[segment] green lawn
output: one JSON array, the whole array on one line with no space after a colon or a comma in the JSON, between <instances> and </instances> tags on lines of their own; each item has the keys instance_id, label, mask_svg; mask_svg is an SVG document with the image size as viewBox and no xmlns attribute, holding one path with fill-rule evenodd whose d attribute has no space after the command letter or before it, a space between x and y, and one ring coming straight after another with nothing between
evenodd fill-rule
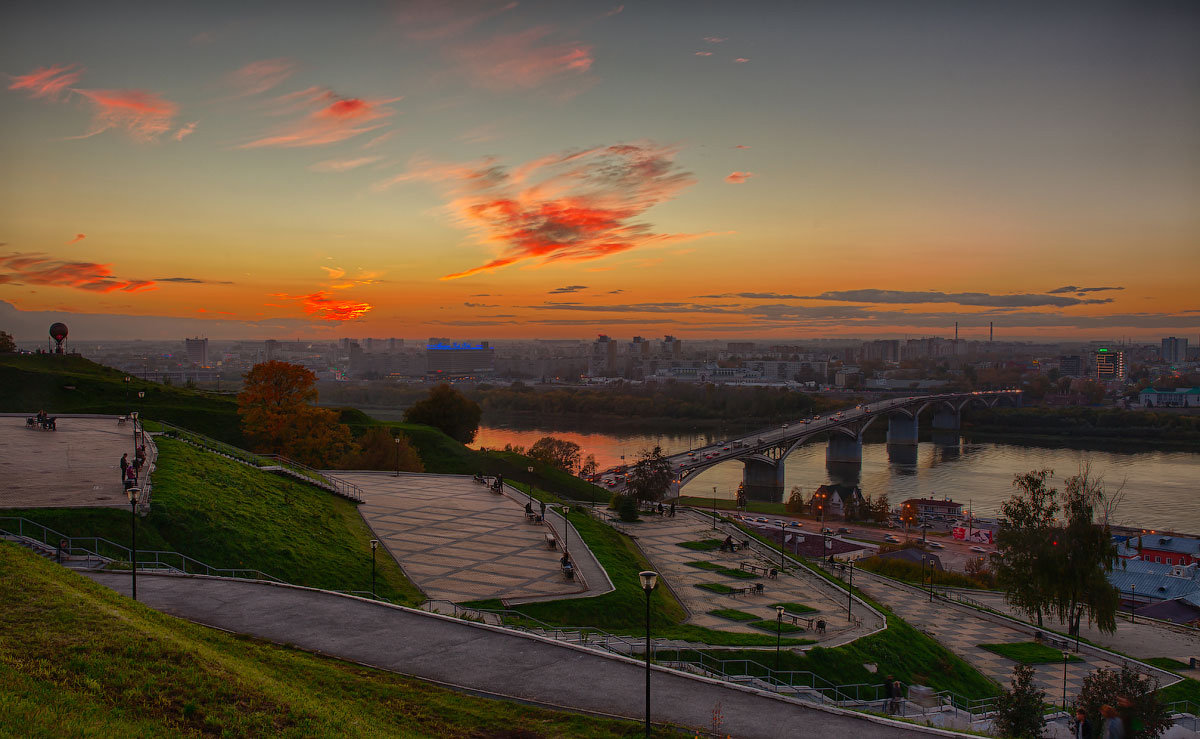
<instances>
[{"instance_id":1,"label":"green lawn","mask_svg":"<svg viewBox=\"0 0 1200 739\"><path fill-rule=\"evenodd\" d=\"M1160 699L1167 703L1178 701L1190 701L1193 705L1193 711L1200 706L1200 681L1186 677L1179 682L1161 689L1159 693ZM1149 658L1142 661L1172 672L1177 672L1182 669L1188 669L1188 664L1172 658Z\"/></svg>"},{"instance_id":2,"label":"green lawn","mask_svg":"<svg viewBox=\"0 0 1200 739\"><path fill-rule=\"evenodd\" d=\"M739 579L756 579L761 576L754 573L739 569L729 568L716 563L705 561L690 561L685 564L696 568L721 574Z\"/></svg>"},{"instance_id":3,"label":"green lawn","mask_svg":"<svg viewBox=\"0 0 1200 739\"><path fill-rule=\"evenodd\" d=\"M180 552L216 568L255 568L293 584L339 590L369 590L371 569L370 531L352 502L299 482L242 465L175 440L158 437L159 452L150 514L138 521L139 549L161 549ZM30 518L70 536L98 536L129 546L130 513L121 509L30 509L0 512ZM424 598L383 549L377 554L377 591L380 596L399 602L418 603Z\"/></svg>"},{"instance_id":4,"label":"green lawn","mask_svg":"<svg viewBox=\"0 0 1200 739\"><path fill-rule=\"evenodd\" d=\"M708 611L708 614L734 621L743 622L759 620L760 616L735 609L716 609Z\"/></svg>"},{"instance_id":5,"label":"green lawn","mask_svg":"<svg viewBox=\"0 0 1200 739\"><path fill-rule=\"evenodd\" d=\"M710 571L720 571L726 569L723 565L707 561L690 561L685 563L687 566L696 567L694 568Z\"/></svg>"},{"instance_id":6,"label":"green lawn","mask_svg":"<svg viewBox=\"0 0 1200 739\"><path fill-rule=\"evenodd\" d=\"M979 647L1020 663L1027 664L1039 664L1060 663L1064 661L1064 652L1051 647L1033 642L1019 642L1017 643L980 644ZM1081 662L1081 658L1069 655L1066 662Z\"/></svg>"},{"instance_id":7,"label":"green lawn","mask_svg":"<svg viewBox=\"0 0 1200 739\"><path fill-rule=\"evenodd\" d=\"M774 620L760 620L746 625L773 633L777 632L786 634L789 633L803 632L806 628L787 622L781 622L776 619Z\"/></svg>"},{"instance_id":8,"label":"green lawn","mask_svg":"<svg viewBox=\"0 0 1200 739\"><path fill-rule=\"evenodd\" d=\"M784 504L756 501L747 501L746 512L759 513L767 515L797 515L787 511ZM706 509L711 512L714 502L713 498L705 498L701 496L681 496L676 503L680 505L691 506L702 512ZM736 501L731 499L716 499L716 506L717 510L737 510Z\"/></svg>"},{"instance_id":9,"label":"green lawn","mask_svg":"<svg viewBox=\"0 0 1200 739\"><path fill-rule=\"evenodd\" d=\"M814 612L818 610L807 605L793 602L774 603L771 607L783 606L787 613L800 614L810 612Z\"/></svg>"},{"instance_id":10,"label":"green lawn","mask_svg":"<svg viewBox=\"0 0 1200 739\"><path fill-rule=\"evenodd\" d=\"M720 594L729 594L733 592L733 589L728 585L721 583L700 583L694 585L694 587Z\"/></svg>"},{"instance_id":11,"label":"green lawn","mask_svg":"<svg viewBox=\"0 0 1200 739\"><path fill-rule=\"evenodd\" d=\"M362 736L521 738L642 736L641 723L600 719L463 694L406 677L192 624L145 607L11 544L0 542L0 689L0 728L0 735L30 737L80 736L141 738L219 736L339 737ZM655 736L677 736L663 728Z\"/></svg>"},{"instance_id":12,"label":"green lawn","mask_svg":"<svg viewBox=\"0 0 1200 739\"><path fill-rule=\"evenodd\" d=\"M678 542L675 545L697 551L710 551L718 549L724 540L716 539L706 539L694 541Z\"/></svg>"}]
</instances>

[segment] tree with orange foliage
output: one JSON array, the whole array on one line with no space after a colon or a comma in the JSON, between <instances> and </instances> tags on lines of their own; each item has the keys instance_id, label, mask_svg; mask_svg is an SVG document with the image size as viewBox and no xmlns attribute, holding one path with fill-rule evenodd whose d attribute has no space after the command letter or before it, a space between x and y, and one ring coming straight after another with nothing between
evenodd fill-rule
<instances>
[{"instance_id":1,"label":"tree with orange foliage","mask_svg":"<svg viewBox=\"0 0 1200 739\"><path fill-rule=\"evenodd\" d=\"M238 412L242 419L243 432L255 452L280 454L314 467L332 467L357 450L348 427L338 421L338 412L310 405L317 400L316 377L311 371L301 366L279 361L256 364L244 377L244 387L238 398Z\"/></svg>"}]
</instances>

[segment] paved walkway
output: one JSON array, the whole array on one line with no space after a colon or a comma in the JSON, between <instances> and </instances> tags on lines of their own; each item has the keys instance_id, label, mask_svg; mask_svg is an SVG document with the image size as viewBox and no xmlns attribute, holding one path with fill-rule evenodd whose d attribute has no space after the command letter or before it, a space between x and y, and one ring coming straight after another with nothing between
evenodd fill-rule
<instances>
[{"instance_id":1,"label":"paved walkway","mask_svg":"<svg viewBox=\"0 0 1200 739\"><path fill-rule=\"evenodd\" d=\"M715 530L699 517L679 514L675 517L646 516L641 523L625 525L625 530L637 537L637 542L654 566L669 582L691 613L686 623L718 630L763 634L763 630L710 614L713 610L732 609L754 614L774 625L777 616L774 604L791 603L807 606L815 611L796 613L828 622L824 635L812 630L787 635L822 642L844 642L884 626L881 618L860 608L856 615L866 619L866 623L852 624L847 617L847 603L845 595L818 577L807 575L799 577L792 572L779 574L774 578L743 579L716 571L698 568L689 563L705 562L741 572L742 564L777 571L780 565L778 559L768 561L751 550L722 552L718 549L700 551L680 546L680 543L725 538L724 530ZM736 589L762 583L764 594L740 595L722 595L695 586L704 583L719 583Z\"/></svg>"},{"instance_id":2,"label":"paved walkway","mask_svg":"<svg viewBox=\"0 0 1200 739\"><path fill-rule=\"evenodd\" d=\"M1015 662L977 646L984 643L1012 643L1032 641L1032 629L1002 624L984 617L973 609L937 599L931 602L914 588L897 584L860 570L855 572L855 584L872 598L888 606L911 625L928 634L1002 686L1009 686ZM1067 663L1066 687L1068 701L1079 693L1084 677L1099 668L1119 669L1119 664L1086 652L1079 652L1082 662ZM1064 687L1064 669L1061 661L1051 664L1035 665L1035 681L1046 692L1048 702L1061 703Z\"/></svg>"},{"instance_id":3,"label":"paved walkway","mask_svg":"<svg viewBox=\"0 0 1200 739\"><path fill-rule=\"evenodd\" d=\"M319 591L243 581L159 575L140 575L139 596L144 604L192 621L458 687L570 709L603 713L638 720L644 716L644 666L634 661L575 648L516 633ZM652 676L652 720L693 727L711 727L713 708L719 705L725 717L720 733L746 739L806 736L839 737L897 737L948 734L824 709L788 699L657 669ZM130 577L125 574L86 572L95 581L127 594Z\"/></svg>"},{"instance_id":4,"label":"paved walkway","mask_svg":"<svg viewBox=\"0 0 1200 739\"><path fill-rule=\"evenodd\" d=\"M0 476L5 482L0 488L0 508L84 506L93 507L129 505L121 480L119 460L125 452L133 459L133 424L118 425L116 419L59 417L54 431L32 430L25 428L26 416L0 416Z\"/></svg>"},{"instance_id":5,"label":"paved walkway","mask_svg":"<svg viewBox=\"0 0 1200 739\"><path fill-rule=\"evenodd\" d=\"M393 475L386 473L337 473L338 477L361 487L367 500L358 510L412 580L431 598L457 602L495 598L513 602L533 598L606 593L608 579L596 576L601 567L573 531L568 546L585 577L568 581L560 567L561 550L547 548L546 533L562 538L561 521L557 530L527 521L522 500L518 502L511 494L497 495L468 476L420 474Z\"/></svg>"}]
</instances>

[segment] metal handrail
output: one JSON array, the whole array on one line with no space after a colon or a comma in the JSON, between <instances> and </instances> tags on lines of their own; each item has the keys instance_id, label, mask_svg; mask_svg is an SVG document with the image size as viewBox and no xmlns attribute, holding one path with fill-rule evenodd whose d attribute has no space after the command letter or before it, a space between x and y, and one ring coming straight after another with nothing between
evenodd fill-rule
<instances>
[{"instance_id":1,"label":"metal handrail","mask_svg":"<svg viewBox=\"0 0 1200 739\"><path fill-rule=\"evenodd\" d=\"M354 484L303 464L282 455L274 454L264 454L259 456L277 461L286 467L294 468L304 476L314 479L320 484L325 484L333 488L335 492L343 496L361 502L365 501L364 492L360 486Z\"/></svg>"},{"instance_id":2,"label":"metal handrail","mask_svg":"<svg viewBox=\"0 0 1200 739\"><path fill-rule=\"evenodd\" d=\"M517 610L507 609L489 609L461 606L454 602L442 599L427 599L417 607L438 612L431 606L442 603L451 606L453 617L470 619L477 616L482 618L484 614L497 616L498 625L509 629L548 637L557 640L598 647L620 655L627 656L645 650L645 640L614 634L595 627L578 627L566 628L546 623ZM660 647L659 642L668 641L652 639L650 644L651 658ZM533 622L537 627L524 626L520 621Z\"/></svg>"},{"instance_id":3,"label":"metal handrail","mask_svg":"<svg viewBox=\"0 0 1200 739\"><path fill-rule=\"evenodd\" d=\"M132 561L132 549L100 537L70 537L35 521L21 517L0 517L0 535L7 535L37 542L49 549L62 552L68 556L95 557L110 565L123 563L127 564ZM212 576L271 581L278 583L285 583L281 579L253 568L217 568L178 552L159 550L146 550L138 548L136 552L138 569L163 569L183 574L199 574Z\"/></svg>"}]
</instances>

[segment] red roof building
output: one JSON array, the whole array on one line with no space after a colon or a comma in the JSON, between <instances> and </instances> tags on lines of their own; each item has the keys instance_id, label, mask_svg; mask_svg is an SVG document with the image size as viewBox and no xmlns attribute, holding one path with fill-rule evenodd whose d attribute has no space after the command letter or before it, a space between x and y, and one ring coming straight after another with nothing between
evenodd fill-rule
<instances>
[{"instance_id":1,"label":"red roof building","mask_svg":"<svg viewBox=\"0 0 1200 739\"><path fill-rule=\"evenodd\" d=\"M932 515L961 516L963 507L961 503L957 503L948 499L921 499L913 498L902 502L902 510L908 511L913 510L919 515Z\"/></svg>"}]
</instances>

